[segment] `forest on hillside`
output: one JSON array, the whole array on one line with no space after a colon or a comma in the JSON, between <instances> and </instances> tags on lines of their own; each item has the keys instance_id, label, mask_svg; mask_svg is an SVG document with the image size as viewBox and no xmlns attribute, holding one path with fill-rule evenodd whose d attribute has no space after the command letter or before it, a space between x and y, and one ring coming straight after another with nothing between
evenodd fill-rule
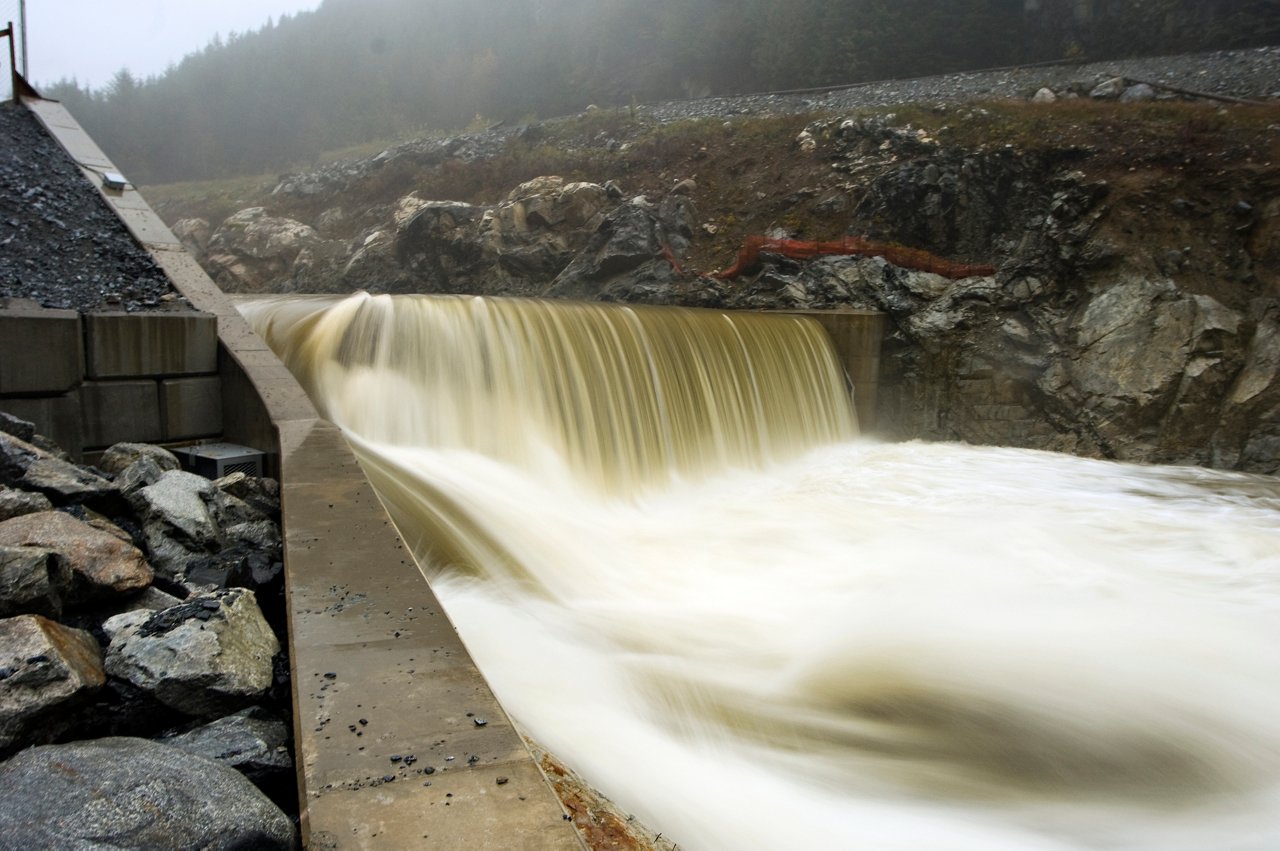
<instances>
[{"instance_id":1,"label":"forest on hillside","mask_svg":"<svg viewBox=\"0 0 1280 851\"><path fill-rule=\"evenodd\" d=\"M454 130L477 123L532 120L581 111L586 105L621 106L671 98L822 86L1067 58L1096 59L1280 43L1280 0L715 0L326 0L317 10L272 22L259 30L217 39L158 77L139 79L122 69L103 90L92 91L69 79L42 87L46 96L62 100L135 182L150 183L251 174L303 166L325 151L404 134Z\"/></svg>"}]
</instances>

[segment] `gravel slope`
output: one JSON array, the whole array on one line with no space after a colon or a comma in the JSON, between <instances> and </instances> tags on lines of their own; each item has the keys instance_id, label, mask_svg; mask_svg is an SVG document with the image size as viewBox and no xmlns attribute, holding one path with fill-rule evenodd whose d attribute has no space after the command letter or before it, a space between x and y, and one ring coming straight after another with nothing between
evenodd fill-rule
<instances>
[{"instance_id":1,"label":"gravel slope","mask_svg":"<svg viewBox=\"0 0 1280 851\"><path fill-rule=\"evenodd\" d=\"M979 99L1028 98L1043 86L1059 92L1070 90L1086 93L1098 83L1115 76L1215 94L1254 99L1280 98L1280 46L1252 49L1089 63L963 73L875 83L820 93L730 96L662 103L646 108L648 114L661 120L766 112L779 113L880 107L912 102L953 103Z\"/></svg>"},{"instance_id":2,"label":"gravel slope","mask_svg":"<svg viewBox=\"0 0 1280 851\"><path fill-rule=\"evenodd\" d=\"M67 155L25 108L12 102L0 103L0 297L32 299L47 307L87 310L98 308L137 310L154 309L178 300L165 276L146 252L139 248L121 222Z\"/></svg>"}]
</instances>

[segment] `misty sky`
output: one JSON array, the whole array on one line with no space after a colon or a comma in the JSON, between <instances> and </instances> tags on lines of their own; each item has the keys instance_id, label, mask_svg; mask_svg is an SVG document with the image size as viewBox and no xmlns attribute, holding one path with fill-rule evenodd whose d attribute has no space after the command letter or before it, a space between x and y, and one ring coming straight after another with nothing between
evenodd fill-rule
<instances>
[{"instance_id":1,"label":"misty sky","mask_svg":"<svg viewBox=\"0 0 1280 851\"><path fill-rule=\"evenodd\" d=\"M320 0L210 0L201 3L188 0L27 0L29 76L37 86L72 77L98 90L123 66L141 78L163 73L167 67L208 44L215 34L256 30L271 17L313 10L320 5ZM18 20L18 0L0 0L0 18Z\"/></svg>"}]
</instances>

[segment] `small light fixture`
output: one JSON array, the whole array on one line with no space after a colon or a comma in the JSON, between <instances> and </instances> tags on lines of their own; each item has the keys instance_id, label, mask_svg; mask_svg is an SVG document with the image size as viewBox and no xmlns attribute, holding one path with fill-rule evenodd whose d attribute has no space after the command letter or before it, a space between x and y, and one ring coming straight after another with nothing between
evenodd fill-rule
<instances>
[{"instance_id":1,"label":"small light fixture","mask_svg":"<svg viewBox=\"0 0 1280 851\"><path fill-rule=\"evenodd\" d=\"M106 189L118 191L123 191L129 184L122 174L115 172L103 172L102 177L103 185Z\"/></svg>"}]
</instances>

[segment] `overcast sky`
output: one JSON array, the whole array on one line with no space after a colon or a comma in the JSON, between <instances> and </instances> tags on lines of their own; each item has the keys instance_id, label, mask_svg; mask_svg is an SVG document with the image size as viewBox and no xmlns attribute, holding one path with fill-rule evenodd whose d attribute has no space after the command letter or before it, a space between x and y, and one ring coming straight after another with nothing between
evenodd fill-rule
<instances>
[{"instance_id":1,"label":"overcast sky","mask_svg":"<svg viewBox=\"0 0 1280 851\"><path fill-rule=\"evenodd\" d=\"M168 66L207 45L215 35L259 29L270 17L277 18L283 13L315 10L322 0L150 0L27 0L29 75L34 84L51 83L70 77L95 89L102 87L123 66L140 78L163 73ZM0 0L0 18L18 20L18 0Z\"/></svg>"}]
</instances>

